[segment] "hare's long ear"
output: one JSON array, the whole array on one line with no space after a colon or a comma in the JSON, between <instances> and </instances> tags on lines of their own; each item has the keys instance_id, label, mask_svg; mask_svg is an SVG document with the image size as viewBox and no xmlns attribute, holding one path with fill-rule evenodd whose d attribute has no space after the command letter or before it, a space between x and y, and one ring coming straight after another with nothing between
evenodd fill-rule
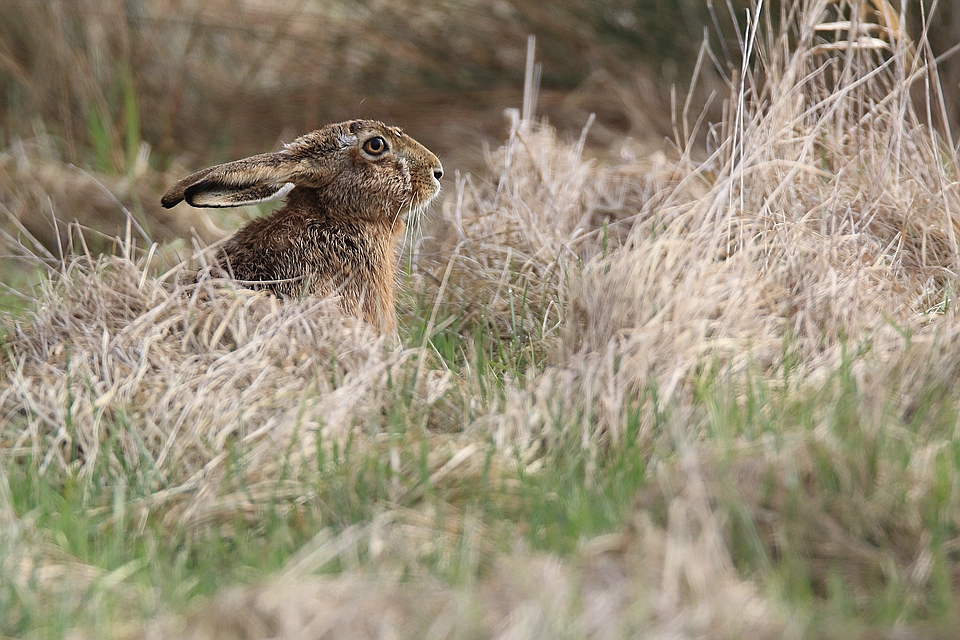
<instances>
[{"instance_id":1,"label":"hare's long ear","mask_svg":"<svg viewBox=\"0 0 960 640\"><path fill-rule=\"evenodd\" d=\"M282 152L267 153L205 169L190 175L176 183L161 199L162 206L169 208L184 200L193 207L234 207L264 202L284 196L297 184L315 184L320 177L302 171L299 161Z\"/></svg>"}]
</instances>

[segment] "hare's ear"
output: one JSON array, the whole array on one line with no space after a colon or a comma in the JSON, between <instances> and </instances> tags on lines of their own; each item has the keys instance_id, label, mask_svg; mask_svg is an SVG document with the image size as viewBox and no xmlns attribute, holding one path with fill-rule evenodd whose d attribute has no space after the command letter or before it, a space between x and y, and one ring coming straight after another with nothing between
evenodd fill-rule
<instances>
[{"instance_id":1,"label":"hare's ear","mask_svg":"<svg viewBox=\"0 0 960 640\"><path fill-rule=\"evenodd\" d=\"M212 167L194 173L180 180L164 194L161 200L162 207L171 208L184 200L184 193L187 188L194 184L199 182L207 175L219 167Z\"/></svg>"},{"instance_id":2,"label":"hare's ear","mask_svg":"<svg viewBox=\"0 0 960 640\"><path fill-rule=\"evenodd\" d=\"M295 184L291 182L276 184L271 183L263 184L254 184L249 186L224 184L216 181L203 180L186 188L184 195L185 201L192 206L203 208L211 208L234 207L267 202L284 196L294 188Z\"/></svg>"},{"instance_id":3,"label":"hare's ear","mask_svg":"<svg viewBox=\"0 0 960 640\"><path fill-rule=\"evenodd\" d=\"M161 200L163 207L170 208L184 200L193 207L234 207L264 202L284 196L302 180L303 172L298 170L298 162L281 152L264 154L204 169L181 180L166 193Z\"/></svg>"}]
</instances>

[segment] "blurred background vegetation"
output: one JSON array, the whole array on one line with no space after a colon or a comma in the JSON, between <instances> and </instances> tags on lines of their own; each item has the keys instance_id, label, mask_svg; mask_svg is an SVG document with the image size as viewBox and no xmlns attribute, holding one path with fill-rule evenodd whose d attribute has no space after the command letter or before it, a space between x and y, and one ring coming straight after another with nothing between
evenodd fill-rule
<instances>
[{"instance_id":1,"label":"blurred background vegetation","mask_svg":"<svg viewBox=\"0 0 960 640\"><path fill-rule=\"evenodd\" d=\"M673 135L671 111L682 108L700 55L702 64L694 92L694 110L710 103L711 92L728 92L723 83L739 65L736 22L742 24L751 0L569 0L546 3L534 0L73 0L0 0L0 150L0 202L47 246L54 244L50 212L110 235L126 221L113 200L120 199L161 240L204 229L204 219L165 215L155 201L172 177L186 169L264 151L329 122L367 116L399 124L439 154L449 170L480 168L485 142L498 143L504 130L503 109L520 105L528 34L535 35L542 72L538 111L562 131L579 131L592 112L597 116L588 142L594 153L623 153L625 144L660 146ZM911 28L919 32L923 15L936 5L937 19L930 39L937 51L946 51L960 39L955 26L960 0L908 2ZM948 106L956 111L960 73L946 61L944 72Z\"/></svg>"},{"instance_id":2,"label":"blurred background vegetation","mask_svg":"<svg viewBox=\"0 0 960 640\"><path fill-rule=\"evenodd\" d=\"M65 159L103 170L126 171L134 164L140 141L149 143L160 164L184 153L204 160L256 152L326 123L366 115L400 123L443 155L467 156L463 149L477 150L483 137L502 134L502 109L520 102L528 33L537 36L537 59L542 62L541 111L559 124L581 128L589 112L597 112L600 140L624 134L655 139L669 134L670 85L689 82L705 27L713 23L704 0L571 0L557 4L528 0L327 1L293 0L0 0L0 142L4 146L41 128L58 139ZM716 13L728 19L726 7Z\"/></svg>"}]
</instances>

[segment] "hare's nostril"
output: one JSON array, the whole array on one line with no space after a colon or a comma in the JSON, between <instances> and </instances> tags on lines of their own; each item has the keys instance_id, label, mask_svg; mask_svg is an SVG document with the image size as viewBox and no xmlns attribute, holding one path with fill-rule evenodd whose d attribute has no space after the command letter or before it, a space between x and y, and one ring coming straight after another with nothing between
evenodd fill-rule
<instances>
[{"instance_id":1,"label":"hare's nostril","mask_svg":"<svg viewBox=\"0 0 960 640\"><path fill-rule=\"evenodd\" d=\"M433 173L434 177L438 180L442 179L443 173L443 169L441 168L434 168Z\"/></svg>"}]
</instances>

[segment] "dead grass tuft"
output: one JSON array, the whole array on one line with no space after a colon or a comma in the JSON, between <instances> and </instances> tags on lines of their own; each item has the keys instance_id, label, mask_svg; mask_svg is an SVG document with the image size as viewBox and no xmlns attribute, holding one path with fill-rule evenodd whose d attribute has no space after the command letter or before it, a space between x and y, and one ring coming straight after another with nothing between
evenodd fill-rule
<instances>
[{"instance_id":1,"label":"dead grass tuft","mask_svg":"<svg viewBox=\"0 0 960 640\"><path fill-rule=\"evenodd\" d=\"M386 379L412 355L408 350L389 351L370 328L339 313L335 301L326 300L287 304L266 295L222 286L205 287L204 291L173 288L143 271L143 263L124 258L104 258L94 261L75 259L41 294L37 309L8 329L5 356L10 370L0 397L9 455L29 458L42 466L83 476L129 465L150 469L164 489L150 496L150 508L169 502L183 502L175 513L185 522L215 507L226 462L225 450L236 441L250 445L244 467L251 483L270 474L277 464L294 464L315 449L321 424L325 438L344 437L355 422L376 414ZM100 458L118 451L104 451L104 438L119 439L122 460ZM295 442L298 452L293 460L285 456Z\"/></svg>"},{"instance_id":2,"label":"dead grass tuft","mask_svg":"<svg viewBox=\"0 0 960 640\"><path fill-rule=\"evenodd\" d=\"M586 414L598 435L584 438L586 446L596 446L607 432L618 438L630 399L653 385L660 402L690 402L695 379L705 362L732 372L757 367L775 378L786 362L811 380L836 370L844 345L868 340L877 353L897 352L904 342L888 325L922 333L925 326L953 323L959 199L956 156L916 112L911 93L929 75L922 56L897 26L885 24L886 14L865 14L864 24L838 22L849 7L843 2L798 2L780 37L751 40L756 60L732 86L726 120L711 130L716 150L704 163L681 163L655 192L626 202L619 218L633 221L629 236L607 255L584 256L582 269L570 268L582 255L571 251L559 272L572 274L557 306L563 310L555 360L563 365L534 379L503 418L500 442L539 441L553 414L566 414L572 427ZM843 37L824 41L823 29L872 32L869 16L881 23L883 37L849 48ZM546 227L564 229L562 218Z\"/></svg>"},{"instance_id":3,"label":"dead grass tuft","mask_svg":"<svg viewBox=\"0 0 960 640\"><path fill-rule=\"evenodd\" d=\"M660 158L611 167L601 166L583 155L589 123L576 143L562 142L551 127L518 118L514 112L508 141L487 160L495 181L477 184L471 175L457 181L455 196L445 204L445 213L451 227L436 274L443 274L443 301L466 311L468 320L488 323L496 327L501 335L519 334L530 340L552 337L561 323L570 271L623 243L634 221L635 214L669 178L668 169Z\"/></svg>"}]
</instances>

